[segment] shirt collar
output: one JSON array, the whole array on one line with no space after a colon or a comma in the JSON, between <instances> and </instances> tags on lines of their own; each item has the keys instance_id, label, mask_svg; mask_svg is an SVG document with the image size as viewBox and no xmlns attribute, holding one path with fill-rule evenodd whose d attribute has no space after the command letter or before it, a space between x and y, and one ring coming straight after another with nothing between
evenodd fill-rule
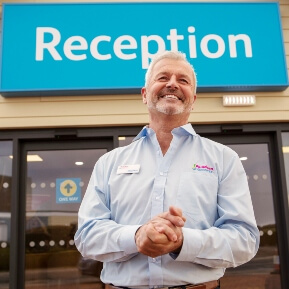
<instances>
[{"instance_id":1,"label":"shirt collar","mask_svg":"<svg viewBox=\"0 0 289 289\"><path fill-rule=\"evenodd\" d=\"M191 124L188 123L188 124L175 128L174 128L172 132L173 134L182 135L191 134L189 135L195 136L196 134L196 133ZM134 141L135 141L143 137L145 137L150 134L153 130L147 125L148 126L144 126L142 130L139 133L133 140Z\"/></svg>"}]
</instances>

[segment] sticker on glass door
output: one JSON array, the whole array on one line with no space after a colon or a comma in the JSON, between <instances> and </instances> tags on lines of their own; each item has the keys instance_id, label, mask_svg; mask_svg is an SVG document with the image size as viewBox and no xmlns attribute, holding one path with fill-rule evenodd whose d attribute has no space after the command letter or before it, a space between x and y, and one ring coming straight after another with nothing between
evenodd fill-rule
<instances>
[{"instance_id":1,"label":"sticker on glass door","mask_svg":"<svg viewBox=\"0 0 289 289\"><path fill-rule=\"evenodd\" d=\"M59 178L57 179L56 180L56 203L80 203L81 201L81 190L80 185L81 179L79 178Z\"/></svg>"}]
</instances>

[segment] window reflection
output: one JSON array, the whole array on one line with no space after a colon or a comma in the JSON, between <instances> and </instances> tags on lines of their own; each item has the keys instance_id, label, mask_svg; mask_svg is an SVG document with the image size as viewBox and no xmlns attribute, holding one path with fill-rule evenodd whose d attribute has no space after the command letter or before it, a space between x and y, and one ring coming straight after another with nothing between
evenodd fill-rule
<instances>
[{"instance_id":1,"label":"window reflection","mask_svg":"<svg viewBox=\"0 0 289 289\"><path fill-rule=\"evenodd\" d=\"M38 288L49 288L58 284L58 288L66 288L67 284L71 288L88 288L88 283L97 288L104 288L99 279L102 263L81 258L74 245L73 238L77 222L77 211L80 203L64 203L60 204L56 202L57 178L80 178L79 186L83 195L94 164L97 159L107 150L93 150L85 151L78 151L52 151L30 152L29 154L39 154L43 161L28 162L27 188L26 193L27 200L26 215L26 289L32 284L37 284ZM228 269L222 281L222 289L246 289L250 287L258 289L281 289L280 278L279 257L277 243L277 235L273 202L269 156L267 144L228 145L236 151L241 159L248 177L256 219L260 232L261 241L260 248L255 258L248 263L234 269ZM131 143L134 137L119 138L119 145L123 146ZM287 159L286 166L287 185L288 181L289 164ZM79 156L87 156L87 160L83 161ZM286 134L288 142L283 142L289 145L288 134Z\"/></svg>"},{"instance_id":2,"label":"window reflection","mask_svg":"<svg viewBox=\"0 0 289 289\"><path fill-rule=\"evenodd\" d=\"M0 141L0 205L0 267L0 288L9 288L9 266L10 244L11 205L11 197L12 175L12 141Z\"/></svg>"},{"instance_id":3,"label":"window reflection","mask_svg":"<svg viewBox=\"0 0 289 289\"><path fill-rule=\"evenodd\" d=\"M95 163L101 155L108 151L105 149L92 149L88 150L65 150L43 151L29 151L27 159L26 200L26 228L25 261L25 289L36 288L40 289L56 287L57 288L88 288L88 284L93 284L95 289L104 287L99 278L102 265L101 263L89 260L85 260L81 257L74 244L74 236L77 226L77 217L78 209L87 186L92 171Z\"/></svg>"},{"instance_id":4,"label":"window reflection","mask_svg":"<svg viewBox=\"0 0 289 289\"><path fill-rule=\"evenodd\" d=\"M118 141L119 139L119 147L125 146L130 144L133 140L135 137L136 136L119 136Z\"/></svg>"},{"instance_id":5,"label":"window reflection","mask_svg":"<svg viewBox=\"0 0 289 289\"><path fill-rule=\"evenodd\" d=\"M277 244L277 236L273 198L269 157L268 144L233 144L235 145L227 145L237 152L241 160L247 175L249 185L256 219L260 232L260 247L256 256L248 263L236 268L231 268L226 270L225 276L222 280L221 285L221 289L246 289L250 288L261 289L281 289L280 274L280 266L278 249ZM288 146L288 152L285 157L286 165L286 170L287 184L289 185L289 132L283 135L284 146ZM126 137L119 138L119 146L127 145L132 142L134 137ZM288 188L288 196L289 194L289 187Z\"/></svg>"},{"instance_id":6,"label":"window reflection","mask_svg":"<svg viewBox=\"0 0 289 289\"><path fill-rule=\"evenodd\" d=\"M222 289L246 289L250 287L258 289L281 289L280 276L280 267L277 243L277 235L273 202L273 196L271 180L268 144L239 144L237 145L227 145L237 152L242 162L247 175L249 185L256 219L260 232L260 247L256 256L248 263L233 269L227 269L225 276L222 281L221 286Z\"/></svg>"}]
</instances>

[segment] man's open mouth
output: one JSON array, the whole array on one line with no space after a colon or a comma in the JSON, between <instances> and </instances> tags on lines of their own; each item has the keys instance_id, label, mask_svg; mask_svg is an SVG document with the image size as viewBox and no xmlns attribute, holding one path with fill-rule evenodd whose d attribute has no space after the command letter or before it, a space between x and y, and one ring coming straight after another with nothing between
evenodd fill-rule
<instances>
[{"instance_id":1,"label":"man's open mouth","mask_svg":"<svg viewBox=\"0 0 289 289\"><path fill-rule=\"evenodd\" d=\"M162 98L169 99L182 100L182 99L175 95L171 94L167 94L160 97Z\"/></svg>"}]
</instances>

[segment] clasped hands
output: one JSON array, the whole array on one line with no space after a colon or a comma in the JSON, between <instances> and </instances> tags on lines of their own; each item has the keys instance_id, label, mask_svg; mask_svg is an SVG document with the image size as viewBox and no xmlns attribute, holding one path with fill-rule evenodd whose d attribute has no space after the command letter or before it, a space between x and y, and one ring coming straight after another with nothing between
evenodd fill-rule
<instances>
[{"instance_id":1,"label":"clasped hands","mask_svg":"<svg viewBox=\"0 0 289 289\"><path fill-rule=\"evenodd\" d=\"M162 213L158 215L152 219L147 223L141 226L138 230L135 235L135 241L139 252L145 255L152 257L157 257L172 252L176 253L180 252L182 245L183 241L183 237L182 228L186 220L182 214L182 210L174 206L170 206L169 211Z\"/></svg>"}]
</instances>

